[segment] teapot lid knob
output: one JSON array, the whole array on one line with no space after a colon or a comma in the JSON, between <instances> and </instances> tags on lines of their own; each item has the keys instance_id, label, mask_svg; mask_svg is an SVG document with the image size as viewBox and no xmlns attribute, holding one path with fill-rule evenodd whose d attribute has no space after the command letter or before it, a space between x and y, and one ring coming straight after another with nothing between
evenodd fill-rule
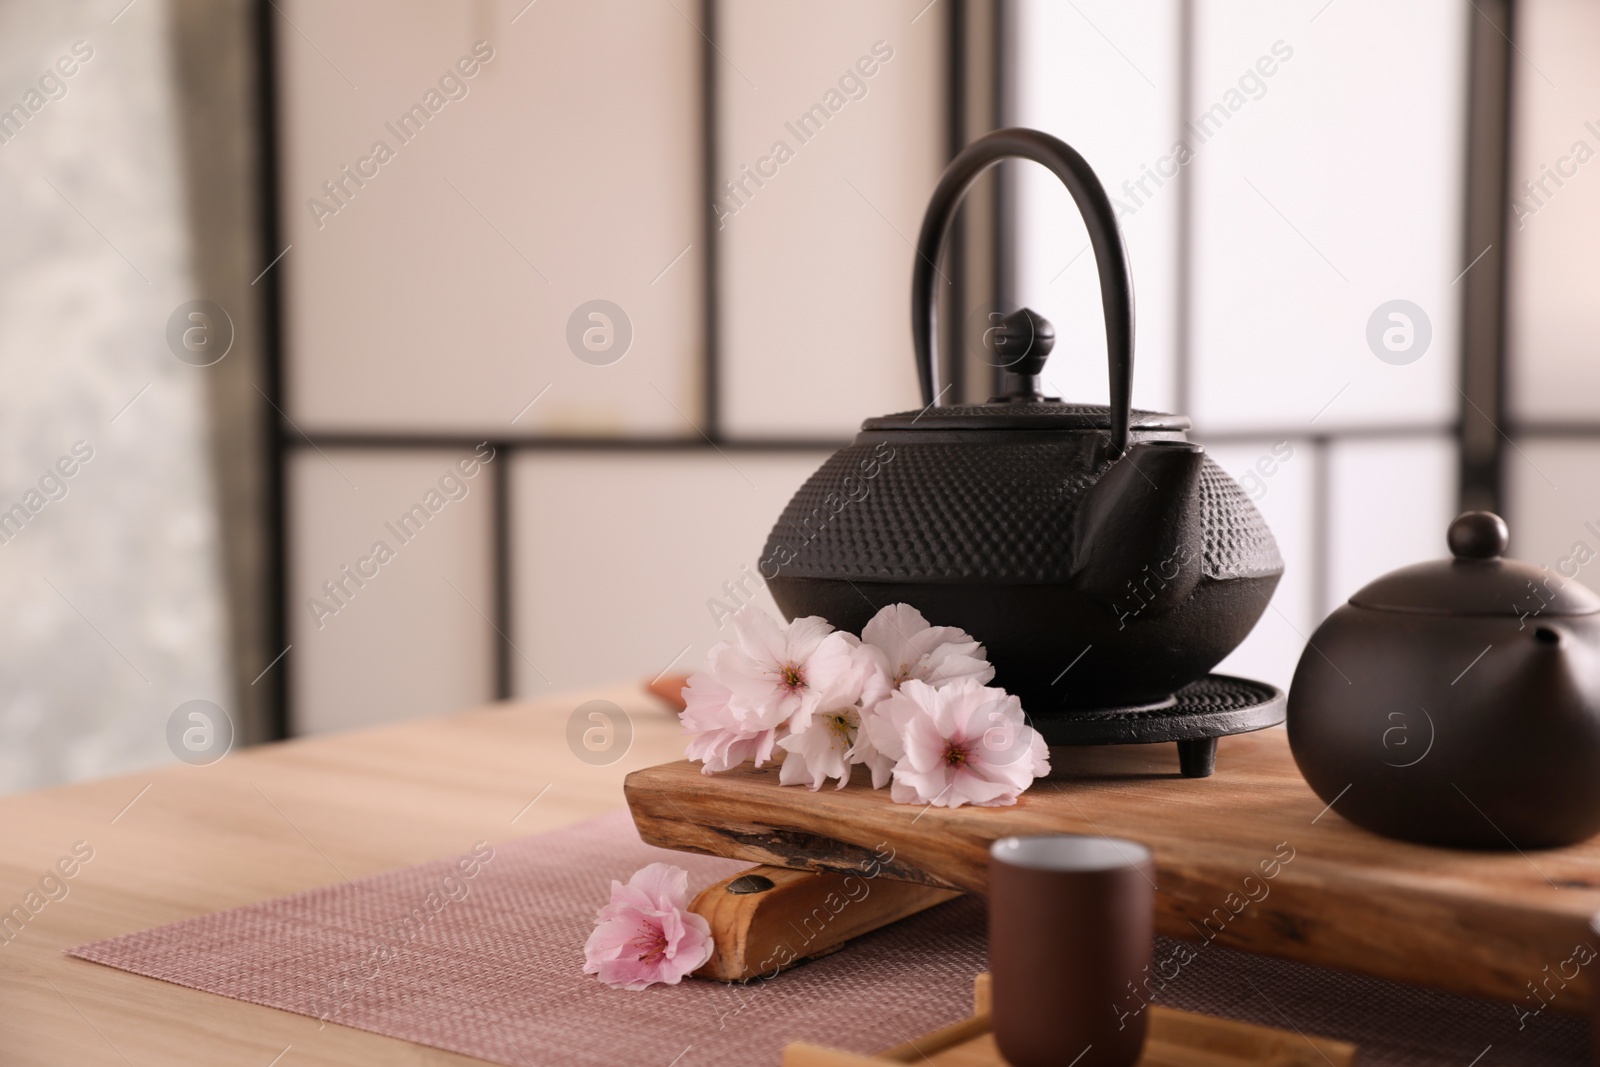
<instances>
[{"instance_id":1,"label":"teapot lid knob","mask_svg":"<svg viewBox=\"0 0 1600 1067\"><path fill-rule=\"evenodd\" d=\"M1055 328L1046 318L1029 308L1022 308L1003 317L990 337L998 365L1012 375L1011 389L990 401L1031 401L1050 399L1041 396L1039 379L1056 339Z\"/></svg>"},{"instance_id":2,"label":"teapot lid knob","mask_svg":"<svg viewBox=\"0 0 1600 1067\"><path fill-rule=\"evenodd\" d=\"M1509 531L1506 523L1498 514L1486 511L1470 511L1462 514L1451 523L1447 536L1448 544L1453 556L1460 560L1489 560L1505 555L1509 541Z\"/></svg>"},{"instance_id":3,"label":"teapot lid knob","mask_svg":"<svg viewBox=\"0 0 1600 1067\"><path fill-rule=\"evenodd\" d=\"M996 355L1003 361L999 365L1018 374L1036 376L1042 372L1047 358L1053 349L1056 337L1053 324L1030 308L1022 308L1002 318L993 340Z\"/></svg>"}]
</instances>

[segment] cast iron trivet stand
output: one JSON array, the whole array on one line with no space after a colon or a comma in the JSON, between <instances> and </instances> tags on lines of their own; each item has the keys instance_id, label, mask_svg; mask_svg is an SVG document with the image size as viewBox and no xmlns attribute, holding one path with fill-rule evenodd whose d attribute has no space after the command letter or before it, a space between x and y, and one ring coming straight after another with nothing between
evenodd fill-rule
<instances>
[{"instance_id":1,"label":"cast iron trivet stand","mask_svg":"<svg viewBox=\"0 0 1600 1067\"><path fill-rule=\"evenodd\" d=\"M1100 709L1032 715L1031 722L1048 744L1074 746L1176 742L1182 776L1193 778L1210 776L1214 772L1217 738L1283 724L1286 705L1284 692L1270 685L1228 675L1211 674L1179 690L1170 704L1134 709Z\"/></svg>"}]
</instances>

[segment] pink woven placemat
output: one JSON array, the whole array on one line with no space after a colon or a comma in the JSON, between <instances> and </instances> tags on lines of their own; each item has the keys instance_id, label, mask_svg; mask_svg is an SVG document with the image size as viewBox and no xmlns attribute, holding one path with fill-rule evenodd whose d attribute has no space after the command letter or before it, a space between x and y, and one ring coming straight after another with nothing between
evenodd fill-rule
<instances>
[{"instance_id":1,"label":"pink woven placemat","mask_svg":"<svg viewBox=\"0 0 1600 1067\"><path fill-rule=\"evenodd\" d=\"M455 859L435 861L69 949L69 955L189 987L518 1067L649 1064L697 1067L776 1064L786 1041L801 1039L862 1052L886 1048L970 1014L972 978L985 967L982 904L961 897L852 944L850 950L801 966L771 982L742 987L693 980L640 992L613 991L582 972L582 947L611 883L658 859L689 870L691 894L750 864L666 851L642 844L625 811L563 829L498 845L470 878L463 878Z\"/></svg>"},{"instance_id":2,"label":"pink woven placemat","mask_svg":"<svg viewBox=\"0 0 1600 1067\"><path fill-rule=\"evenodd\" d=\"M460 880L456 860L442 860L70 949L70 955L190 987L519 1067L652 1064L664 1067L777 1064L784 1044L796 1038L867 1053L889 1047L969 1014L972 977L985 968L983 903L964 897L852 942L848 949L747 988L696 981L634 993L609 990L581 972L582 946L611 882L656 859L686 867L693 892L749 864L656 849L641 843L625 811L575 826L499 845L471 879ZM1564 1065L1588 1063L1588 1035L1583 1020L1414 987L1202 945L1159 999L1172 1007L1353 1041L1367 1067ZM1158 937L1156 959L1170 956L1178 943Z\"/></svg>"}]
</instances>

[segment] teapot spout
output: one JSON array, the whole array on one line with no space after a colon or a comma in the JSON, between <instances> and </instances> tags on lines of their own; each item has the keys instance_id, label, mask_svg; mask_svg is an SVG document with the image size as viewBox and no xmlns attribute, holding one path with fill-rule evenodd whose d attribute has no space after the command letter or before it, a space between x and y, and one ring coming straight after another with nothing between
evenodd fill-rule
<instances>
[{"instance_id":1,"label":"teapot spout","mask_svg":"<svg viewBox=\"0 0 1600 1067\"><path fill-rule=\"evenodd\" d=\"M1202 574L1204 538L1199 485L1205 458L1202 447L1185 441L1144 441L1136 444L1110 465L1087 494L1076 520L1077 563L1073 584L1116 614L1125 626L1137 618L1160 616L1190 597Z\"/></svg>"}]
</instances>

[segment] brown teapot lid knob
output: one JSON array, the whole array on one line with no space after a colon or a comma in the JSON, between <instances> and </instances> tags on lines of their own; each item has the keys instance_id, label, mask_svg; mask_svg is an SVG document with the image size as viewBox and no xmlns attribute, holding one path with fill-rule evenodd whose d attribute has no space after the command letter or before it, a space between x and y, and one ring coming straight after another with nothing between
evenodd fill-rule
<instances>
[{"instance_id":1,"label":"brown teapot lid knob","mask_svg":"<svg viewBox=\"0 0 1600 1067\"><path fill-rule=\"evenodd\" d=\"M1497 514L1486 511L1470 511L1462 514L1451 523L1447 537L1449 547L1454 558L1466 560L1487 560L1503 556L1509 546L1509 532L1505 521Z\"/></svg>"},{"instance_id":2,"label":"brown teapot lid knob","mask_svg":"<svg viewBox=\"0 0 1600 1067\"><path fill-rule=\"evenodd\" d=\"M1574 580L1551 581L1550 569L1504 557L1509 539L1507 525L1498 515L1487 511L1471 511L1460 515L1449 526L1447 540L1454 559L1429 561L1400 568L1375 579L1350 597L1351 606L1437 615L1516 617L1525 620L1530 616L1600 616L1600 595Z\"/></svg>"}]
</instances>

